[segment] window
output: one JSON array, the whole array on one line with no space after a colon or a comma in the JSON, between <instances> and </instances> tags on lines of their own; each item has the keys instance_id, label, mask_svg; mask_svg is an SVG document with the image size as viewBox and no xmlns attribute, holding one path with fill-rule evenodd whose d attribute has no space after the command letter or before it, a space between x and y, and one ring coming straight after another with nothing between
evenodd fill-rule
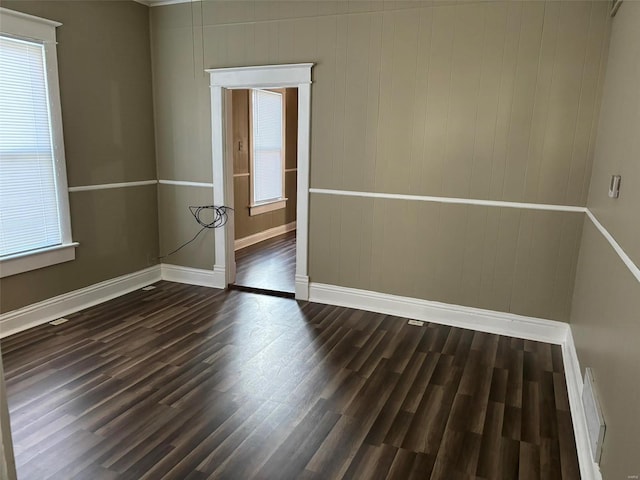
<instances>
[{"instance_id":1,"label":"window","mask_svg":"<svg viewBox=\"0 0 640 480\"><path fill-rule=\"evenodd\" d=\"M0 276L3 277L75 259L75 244L71 240L71 234L57 71L55 28L61 24L5 9L0 7Z\"/></svg>"},{"instance_id":2,"label":"window","mask_svg":"<svg viewBox=\"0 0 640 480\"><path fill-rule=\"evenodd\" d=\"M251 89L250 112L251 176L251 197L250 214L255 215L283 208L287 205L284 191L284 91L278 91Z\"/></svg>"}]
</instances>

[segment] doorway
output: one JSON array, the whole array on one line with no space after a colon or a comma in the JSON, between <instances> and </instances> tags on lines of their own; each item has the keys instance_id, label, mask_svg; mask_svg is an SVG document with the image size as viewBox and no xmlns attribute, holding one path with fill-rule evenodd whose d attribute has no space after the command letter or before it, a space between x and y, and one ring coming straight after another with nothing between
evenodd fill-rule
<instances>
[{"instance_id":1,"label":"doorway","mask_svg":"<svg viewBox=\"0 0 640 480\"><path fill-rule=\"evenodd\" d=\"M296 88L280 89L236 89L231 91L231 124L226 125L232 136L231 152L233 168L234 230L234 246L236 270L235 281L228 287L249 291L293 298L295 293L296 235L298 93Z\"/></svg>"},{"instance_id":2,"label":"doorway","mask_svg":"<svg viewBox=\"0 0 640 480\"><path fill-rule=\"evenodd\" d=\"M308 300L309 294L308 259L309 174L310 118L311 101L311 75L312 63L277 65L208 69L210 75L212 130L213 195L215 204L234 207L233 188L233 140L232 129L226 126L232 124L232 89L269 89L296 88L298 104L297 139L297 177L295 259L295 299ZM227 224L215 230L215 254L214 275L221 279L220 284L226 287L235 282L236 276L234 219L232 215Z\"/></svg>"}]
</instances>

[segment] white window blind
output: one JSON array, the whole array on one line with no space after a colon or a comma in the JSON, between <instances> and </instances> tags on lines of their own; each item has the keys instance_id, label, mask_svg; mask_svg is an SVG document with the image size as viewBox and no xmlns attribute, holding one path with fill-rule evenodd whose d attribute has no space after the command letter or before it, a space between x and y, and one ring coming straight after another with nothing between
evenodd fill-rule
<instances>
[{"instance_id":1,"label":"white window blind","mask_svg":"<svg viewBox=\"0 0 640 480\"><path fill-rule=\"evenodd\" d=\"M283 134L282 130L283 118L283 99L281 93L261 90L252 90L252 94L253 164L252 176L253 188L253 197L252 201L254 205L283 199Z\"/></svg>"},{"instance_id":2,"label":"white window blind","mask_svg":"<svg viewBox=\"0 0 640 480\"><path fill-rule=\"evenodd\" d=\"M62 239L54 163L44 49L41 44L0 36L0 257L61 244Z\"/></svg>"}]
</instances>

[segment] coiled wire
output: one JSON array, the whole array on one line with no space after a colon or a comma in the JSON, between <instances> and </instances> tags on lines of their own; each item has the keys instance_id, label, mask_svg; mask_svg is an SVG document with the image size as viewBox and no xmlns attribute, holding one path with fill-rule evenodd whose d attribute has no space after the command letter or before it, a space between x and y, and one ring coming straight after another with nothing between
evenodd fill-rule
<instances>
[{"instance_id":1,"label":"coiled wire","mask_svg":"<svg viewBox=\"0 0 640 480\"><path fill-rule=\"evenodd\" d=\"M192 238L175 249L165 255L158 257L160 260L174 254L197 239L197 238L204 230L209 229L219 228L225 225L228 220L228 212L233 209L227 206L203 205L205 206L189 206L188 208L198 224L202 227ZM212 220L208 222L202 219L201 216L204 212L209 212L212 211Z\"/></svg>"}]
</instances>

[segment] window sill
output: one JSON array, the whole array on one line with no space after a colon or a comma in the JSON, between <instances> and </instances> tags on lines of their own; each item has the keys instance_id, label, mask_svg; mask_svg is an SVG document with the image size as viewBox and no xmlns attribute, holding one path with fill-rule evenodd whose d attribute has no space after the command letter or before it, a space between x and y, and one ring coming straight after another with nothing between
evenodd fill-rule
<instances>
[{"instance_id":1,"label":"window sill","mask_svg":"<svg viewBox=\"0 0 640 480\"><path fill-rule=\"evenodd\" d=\"M272 202L255 205L250 205L249 208L250 212L250 216L253 216L285 208L287 199L286 198L278 200Z\"/></svg>"},{"instance_id":2,"label":"window sill","mask_svg":"<svg viewBox=\"0 0 640 480\"><path fill-rule=\"evenodd\" d=\"M6 277L49 266L73 260L75 259L75 248L80 244L77 242L66 244L58 245L37 250L15 254L0 258L0 278Z\"/></svg>"}]
</instances>

